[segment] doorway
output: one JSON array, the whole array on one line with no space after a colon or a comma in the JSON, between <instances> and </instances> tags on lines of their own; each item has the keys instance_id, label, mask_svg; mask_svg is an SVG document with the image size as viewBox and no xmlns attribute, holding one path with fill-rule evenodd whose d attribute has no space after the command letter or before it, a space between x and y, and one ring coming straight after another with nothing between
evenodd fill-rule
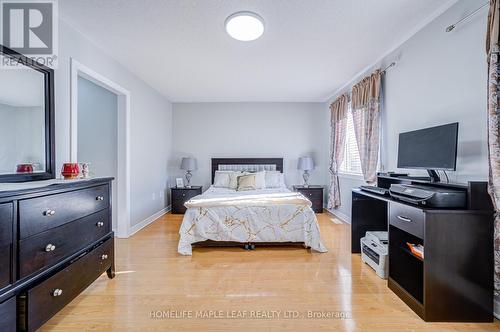
<instances>
[{"instance_id":1,"label":"doorway","mask_svg":"<svg viewBox=\"0 0 500 332\"><path fill-rule=\"evenodd\" d=\"M118 135L117 131L118 123L118 96L114 93L80 76L79 75L78 81L77 144L77 161L89 163L90 177L112 177L117 179L118 157ZM116 208L112 210L113 229L116 229L117 215ZM117 196L112 194L112 206L117 207ZM112 192L116 194L116 181L112 181Z\"/></svg>"},{"instance_id":2,"label":"doorway","mask_svg":"<svg viewBox=\"0 0 500 332\"><path fill-rule=\"evenodd\" d=\"M71 58L71 162L90 162L91 177L114 177L112 202L113 212L113 229L117 237L128 237L130 226L130 193L129 128L130 106L130 93L124 88Z\"/></svg>"}]
</instances>

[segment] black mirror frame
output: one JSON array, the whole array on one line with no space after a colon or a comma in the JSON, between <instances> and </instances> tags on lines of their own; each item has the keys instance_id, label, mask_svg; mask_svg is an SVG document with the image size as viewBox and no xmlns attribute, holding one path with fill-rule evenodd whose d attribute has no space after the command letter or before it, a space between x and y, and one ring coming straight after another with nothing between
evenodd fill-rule
<instances>
[{"instance_id":1,"label":"black mirror frame","mask_svg":"<svg viewBox=\"0 0 500 332\"><path fill-rule=\"evenodd\" d=\"M17 61L28 67L40 72L44 75L45 109L45 172L35 173L16 174L16 173L0 175L0 183L15 182L23 182L53 179L55 179L55 133L54 80L54 70L43 65L33 60L2 45L0 45L0 54L9 58Z\"/></svg>"}]
</instances>

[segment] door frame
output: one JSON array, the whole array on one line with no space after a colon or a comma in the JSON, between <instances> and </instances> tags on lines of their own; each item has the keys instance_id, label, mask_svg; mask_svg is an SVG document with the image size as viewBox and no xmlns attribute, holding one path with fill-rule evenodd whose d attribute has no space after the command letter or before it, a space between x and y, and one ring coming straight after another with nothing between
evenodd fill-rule
<instances>
[{"instance_id":1,"label":"door frame","mask_svg":"<svg viewBox=\"0 0 500 332\"><path fill-rule=\"evenodd\" d=\"M117 237L125 238L129 237L130 231L130 95L130 91L79 62L75 59L71 57L70 62L71 71L70 84L70 96L71 100L70 111L70 158L72 162L78 162L78 77L84 78L117 95L118 117L118 166L116 184L116 192L112 194L117 195L117 206L112 207L117 210L117 214L116 228L114 230Z\"/></svg>"}]
</instances>

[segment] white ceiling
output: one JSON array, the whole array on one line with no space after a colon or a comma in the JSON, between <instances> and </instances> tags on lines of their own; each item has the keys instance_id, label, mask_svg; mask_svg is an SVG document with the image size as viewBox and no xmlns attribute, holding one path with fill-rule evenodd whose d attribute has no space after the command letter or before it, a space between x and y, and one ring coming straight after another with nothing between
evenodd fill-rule
<instances>
[{"instance_id":1,"label":"white ceiling","mask_svg":"<svg viewBox=\"0 0 500 332\"><path fill-rule=\"evenodd\" d=\"M60 0L60 12L64 19L173 102L252 101L325 101L332 93L355 75L403 41L431 17L453 2L448 0L107 0ZM254 11L264 18L267 29L261 38L252 42L239 42L229 37L224 31L224 22L227 16L242 10Z\"/></svg>"}]
</instances>

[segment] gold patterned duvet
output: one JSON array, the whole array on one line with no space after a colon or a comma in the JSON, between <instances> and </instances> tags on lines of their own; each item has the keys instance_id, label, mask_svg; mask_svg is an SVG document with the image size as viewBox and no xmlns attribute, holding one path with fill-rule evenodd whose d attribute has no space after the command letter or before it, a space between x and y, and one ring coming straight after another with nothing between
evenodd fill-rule
<instances>
[{"instance_id":1,"label":"gold patterned duvet","mask_svg":"<svg viewBox=\"0 0 500 332\"><path fill-rule=\"evenodd\" d=\"M326 247L322 244L317 219L311 207L311 202L300 193L290 192L287 188L255 190L242 192L224 188L216 188L212 187L203 194L195 197L185 203L187 209L179 232L180 236L178 252L184 255L192 255L192 244L206 240L238 242L243 243L276 242L302 242L308 247L318 252L327 252Z\"/></svg>"}]
</instances>

